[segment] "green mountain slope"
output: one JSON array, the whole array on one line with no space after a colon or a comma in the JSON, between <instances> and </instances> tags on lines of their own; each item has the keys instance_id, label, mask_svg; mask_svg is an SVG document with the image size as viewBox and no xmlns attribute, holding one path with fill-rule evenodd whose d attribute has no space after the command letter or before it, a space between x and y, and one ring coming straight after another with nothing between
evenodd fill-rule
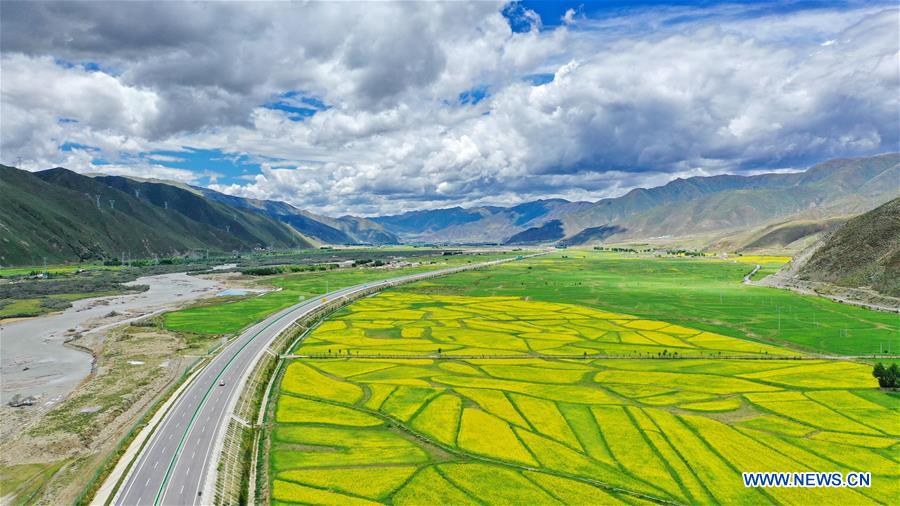
<instances>
[{"instance_id":1,"label":"green mountain slope","mask_svg":"<svg viewBox=\"0 0 900 506\"><path fill-rule=\"evenodd\" d=\"M900 297L900 198L896 198L866 213L851 219L831 234L813 254L799 272L799 278L804 280L825 282L854 288L869 287L876 291L895 297Z\"/></svg>"},{"instance_id":2,"label":"green mountain slope","mask_svg":"<svg viewBox=\"0 0 900 506\"><path fill-rule=\"evenodd\" d=\"M317 215L280 201L252 199L228 195L206 188L192 188L207 198L227 204L234 207L251 209L288 224L302 234L328 244L396 244L400 241L397 236L387 231L380 225L368 219L349 216L334 218Z\"/></svg>"},{"instance_id":3,"label":"green mountain slope","mask_svg":"<svg viewBox=\"0 0 900 506\"><path fill-rule=\"evenodd\" d=\"M272 247L283 248L305 246L309 245L295 232L278 221L256 212L239 208L209 199L185 189L166 184L147 182L140 182L127 178L115 176L101 176L93 179L155 206L175 211L194 221L225 232L236 237L247 247ZM49 171L37 173L40 178Z\"/></svg>"},{"instance_id":4,"label":"green mountain slope","mask_svg":"<svg viewBox=\"0 0 900 506\"><path fill-rule=\"evenodd\" d=\"M103 181L62 169L52 169L38 174L0 165L0 263L7 265L35 264L42 261L59 262L120 257L123 253L135 257L163 256L180 254L199 249L226 252L237 250L244 251L259 247L301 247L309 245L291 229L273 220L246 215L229 207L203 206L187 197L191 192L165 185L164 189L140 186L139 197L135 195L133 187L114 188ZM157 192L171 201L167 210L165 200L159 206L148 197ZM168 187L186 194L170 194Z\"/></svg>"}]
</instances>

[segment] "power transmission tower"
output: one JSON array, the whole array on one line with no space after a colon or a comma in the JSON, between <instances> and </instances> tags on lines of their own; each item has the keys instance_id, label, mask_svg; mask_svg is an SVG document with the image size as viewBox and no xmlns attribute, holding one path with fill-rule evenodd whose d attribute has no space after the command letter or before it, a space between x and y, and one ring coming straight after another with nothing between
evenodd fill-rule
<instances>
[{"instance_id":1,"label":"power transmission tower","mask_svg":"<svg viewBox=\"0 0 900 506\"><path fill-rule=\"evenodd\" d=\"M168 209L168 201L164 201L164 208L167 209Z\"/></svg>"},{"instance_id":2,"label":"power transmission tower","mask_svg":"<svg viewBox=\"0 0 900 506\"><path fill-rule=\"evenodd\" d=\"M110 205L110 209L114 209L115 200L114 199L110 199L109 201Z\"/></svg>"},{"instance_id":3,"label":"power transmission tower","mask_svg":"<svg viewBox=\"0 0 900 506\"><path fill-rule=\"evenodd\" d=\"M139 189L135 189L134 194L135 192L135 197L139 199L140 197L140 191Z\"/></svg>"},{"instance_id":4,"label":"power transmission tower","mask_svg":"<svg viewBox=\"0 0 900 506\"><path fill-rule=\"evenodd\" d=\"M101 207L100 200L100 196L99 194L95 194L95 200L97 208L100 209Z\"/></svg>"}]
</instances>

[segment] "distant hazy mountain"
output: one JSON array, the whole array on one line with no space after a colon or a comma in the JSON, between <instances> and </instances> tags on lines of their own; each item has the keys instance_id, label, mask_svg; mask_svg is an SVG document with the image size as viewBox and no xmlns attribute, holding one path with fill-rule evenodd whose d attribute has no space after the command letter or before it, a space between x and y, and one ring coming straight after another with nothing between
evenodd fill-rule
<instances>
[{"instance_id":1,"label":"distant hazy mountain","mask_svg":"<svg viewBox=\"0 0 900 506\"><path fill-rule=\"evenodd\" d=\"M396 234L405 241L464 243L502 243L507 241L518 233L533 227L540 227L549 221L591 205L586 202L571 202L561 199L547 199L534 201L507 208L488 206L466 209L459 207L444 209L408 212L400 215L378 217L370 219L384 226L387 230Z\"/></svg>"},{"instance_id":2,"label":"distant hazy mountain","mask_svg":"<svg viewBox=\"0 0 900 506\"><path fill-rule=\"evenodd\" d=\"M778 221L805 220L819 223L818 227L828 228L833 218L858 214L900 195L900 154L895 153L864 158L838 159L819 164L804 172L747 176L727 175L678 179L660 187L635 189L621 197L604 199L593 203L558 200L541 200L507 208L496 207L458 208L414 212L372 219L406 240L457 243L489 242L498 243L562 243L571 245L602 241L623 241L692 235L763 227ZM763 240L776 242L798 233L811 233L811 228L800 227ZM558 220L559 225L547 225Z\"/></svg>"},{"instance_id":3,"label":"distant hazy mountain","mask_svg":"<svg viewBox=\"0 0 900 506\"><path fill-rule=\"evenodd\" d=\"M825 239L800 270L799 278L804 280L824 282L856 288L867 287L894 297L900 297L900 198L897 198L855 218L851 219Z\"/></svg>"},{"instance_id":4,"label":"distant hazy mountain","mask_svg":"<svg viewBox=\"0 0 900 506\"><path fill-rule=\"evenodd\" d=\"M586 228L571 236L560 241L559 244L565 246L576 245L580 245L593 242L601 242L608 237L628 231L616 225L610 226L603 226Z\"/></svg>"},{"instance_id":5,"label":"distant hazy mountain","mask_svg":"<svg viewBox=\"0 0 900 506\"><path fill-rule=\"evenodd\" d=\"M638 189L618 198L601 200L591 207L566 217L567 237L587 227L617 225L626 230L615 236L616 240L688 235L721 230L754 227L782 217L797 216L819 219L865 212L884 202L900 195L900 154L890 154L872 157L834 160L817 165L804 172L785 174L764 174L753 176L721 176L678 179L663 186L647 190Z\"/></svg>"},{"instance_id":6,"label":"distant hazy mountain","mask_svg":"<svg viewBox=\"0 0 900 506\"><path fill-rule=\"evenodd\" d=\"M235 207L255 210L290 225L303 235L324 244L399 244L399 238L380 225L368 219L349 216L334 218L317 215L280 201L261 200L244 198L228 195L206 188L196 187L195 189L206 197Z\"/></svg>"},{"instance_id":7,"label":"distant hazy mountain","mask_svg":"<svg viewBox=\"0 0 900 506\"><path fill-rule=\"evenodd\" d=\"M506 242L508 244L538 244L561 240L564 236L564 232L562 224L559 220L551 220L539 227L533 227L518 233L509 238Z\"/></svg>"},{"instance_id":8,"label":"distant hazy mountain","mask_svg":"<svg viewBox=\"0 0 900 506\"><path fill-rule=\"evenodd\" d=\"M291 228L271 218L206 199L185 189L158 183L146 183L110 176L93 178L60 168L34 173L0 165L0 262L6 265L54 262L120 257L124 253L134 258L177 254L199 249L226 252L268 247L285 248L307 247L311 245Z\"/></svg>"}]
</instances>

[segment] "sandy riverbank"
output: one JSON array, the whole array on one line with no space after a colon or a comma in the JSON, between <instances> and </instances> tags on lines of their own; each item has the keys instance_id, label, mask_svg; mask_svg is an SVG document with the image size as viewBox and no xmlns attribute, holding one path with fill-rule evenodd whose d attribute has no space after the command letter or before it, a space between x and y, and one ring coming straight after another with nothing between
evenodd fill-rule
<instances>
[{"instance_id":1,"label":"sandy riverbank","mask_svg":"<svg viewBox=\"0 0 900 506\"><path fill-rule=\"evenodd\" d=\"M150 286L148 290L140 293L78 300L64 312L24 320L4 322L0 328L0 343L2 350L0 361L0 375L2 379L0 402L5 403L15 394L37 396L41 407L50 408L71 392L91 371L93 358L88 352L64 344L78 335L94 332L101 332L113 326L155 312L213 295L223 287L219 281L180 273L141 277L129 284Z\"/></svg>"}]
</instances>

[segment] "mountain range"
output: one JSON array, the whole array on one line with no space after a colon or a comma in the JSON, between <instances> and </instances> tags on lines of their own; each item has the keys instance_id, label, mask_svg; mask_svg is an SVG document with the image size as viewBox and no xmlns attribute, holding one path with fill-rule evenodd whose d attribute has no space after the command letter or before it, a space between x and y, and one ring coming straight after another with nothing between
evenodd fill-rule
<instances>
[{"instance_id":1,"label":"mountain range","mask_svg":"<svg viewBox=\"0 0 900 506\"><path fill-rule=\"evenodd\" d=\"M368 218L349 216L335 218L318 215L283 202L242 198L182 183L107 175L82 175L60 167L33 173L0 164L0 261L3 265L72 261L118 257L124 254L134 257L177 255L204 248L219 252L316 247L320 245L422 243L457 244L542 244L571 245L665 240L684 241L693 238L704 246L733 250L788 246L832 230L851 217L900 196L900 153L868 157L838 159L818 164L803 172L762 174L751 176L726 175L677 179L659 187L635 189L622 196L590 202L571 202L561 199L538 200L509 207L490 206L414 211L401 214Z\"/></svg>"},{"instance_id":2,"label":"mountain range","mask_svg":"<svg viewBox=\"0 0 900 506\"><path fill-rule=\"evenodd\" d=\"M603 199L596 202L570 202L563 200L541 200L507 208L487 207L415 211L399 215L372 218L403 240L448 243L475 243L490 242L512 244L559 243L571 245L607 240L618 242L678 237L735 233L780 223L784 225L801 219L814 223L810 233L824 220L858 214L900 195L900 154L892 153L873 157L838 159L816 165L803 172L762 174L751 176L725 175L676 179L660 187L635 189L620 197Z\"/></svg>"},{"instance_id":3,"label":"mountain range","mask_svg":"<svg viewBox=\"0 0 900 506\"><path fill-rule=\"evenodd\" d=\"M0 164L0 265L36 265L42 261L59 262L179 255L199 250L222 252L316 247L322 244L347 244L396 242L397 238L369 220L351 217L335 219L315 216L284 203L243 199L184 184L105 175L85 176L60 167L32 173Z\"/></svg>"}]
</instances>

